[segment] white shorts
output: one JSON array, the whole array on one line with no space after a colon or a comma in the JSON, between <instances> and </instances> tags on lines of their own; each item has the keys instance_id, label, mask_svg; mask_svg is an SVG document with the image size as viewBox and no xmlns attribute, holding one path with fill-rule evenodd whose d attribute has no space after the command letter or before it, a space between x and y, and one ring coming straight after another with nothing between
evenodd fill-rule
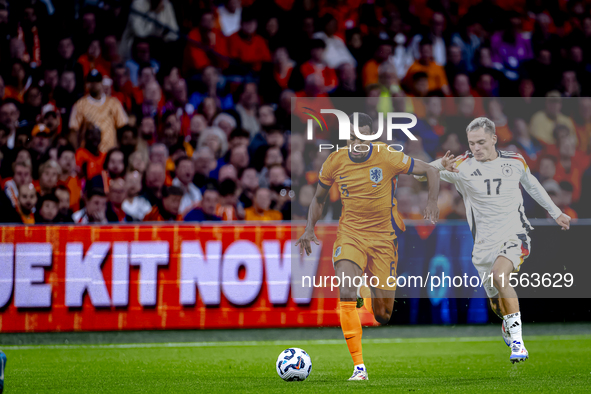
<instances>
[{"instance_id":1,"label":"white shorts","mask_svg":"<svg viewBox=\"0 0 591 394\"><path fill-rule=\"evenodd\" d=\"M516 234L494 245L483 247L475 244L472 255L472 261L480 276L483 280L483 285L489 298L497 296L498 291L493 285L490 274L497 257L501 256L510 260L513 264L514 269L513 272L518 272L522 263L529 255L531 251L531 238L525 233L521 234Z\"/></svg>"}]
</instances>

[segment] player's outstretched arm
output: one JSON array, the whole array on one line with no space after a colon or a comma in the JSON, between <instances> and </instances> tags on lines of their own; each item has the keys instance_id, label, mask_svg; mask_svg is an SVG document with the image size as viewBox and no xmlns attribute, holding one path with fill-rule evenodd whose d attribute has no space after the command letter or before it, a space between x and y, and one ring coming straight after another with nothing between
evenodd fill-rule
<instances>
[{"instance_id":1,"label":"player's outstretched arm","mask_svg":"<svg viewBox=\"0 0 591 394\"><path fill-rule=\"evenodd\" d=\"M304 233L295 244L295 246L300 246L300 255L305 251L308 256L311 252L311 243L313 242L319 246L319 242L315 235L314 230L317 221L321 218L324 208L329 189L327 189L318 184L315 195L309 208L306 228Z\"/></svg>"},{"instance_id":2,"label":"player's outstretched arm","mask_svg":"<svg viewBox=\"0 0 591 394\"><path fill-rule=\"evenodd\" d=\"M559 207L555 205L551 198L537 179L533 176L527 167L520 180L520 181L524 188L533 199L546 210L561 228L563 230L569 230L571 217L562 212Z\"/></svg>"},{"instance_id":3,"label":"player's outstretched arm","mask_svg":"<svg viewBox=\"0 0 591 394\"><path fill-rule=\"evenodd\" d=\"M429 193L427 206L424 211L424 219L430 220L434 224L438 221L439 215L439 210L437 204L438 196L440 188L440 174L439 170L427 163L420 160L414 159L414 166L411 174L416 175L422 175L426 176L429 188L428 193Z\"/></svg>"},{"instance_id":4,"label":"player's outstretched arm","mask_svg":"<svg viewBox=\"0 0 591 394\"><path fill-rule=\"evenodd\" d=\"M459 173L459 171L456 167L455 163L459 157L456 157L448 150L445 155L441 158L434 161L428 164L434 167L441 172L446 171L452 174L440 174L441 179L450 182L449 178L454 176L453 173ZM428 179L424 176L415 176L414 177L422 183Z\"/></svg>"}]
</instances>

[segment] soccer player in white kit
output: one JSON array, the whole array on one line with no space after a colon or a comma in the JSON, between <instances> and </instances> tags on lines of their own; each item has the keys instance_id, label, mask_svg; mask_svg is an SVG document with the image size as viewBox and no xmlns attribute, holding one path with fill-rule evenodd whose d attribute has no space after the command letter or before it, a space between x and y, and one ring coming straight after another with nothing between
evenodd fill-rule
<instances>
[{"instance_id":1,"label":"soccer player in white kit","mask_svg":"<svg viewBox=\"0 0 591 394\"><path fill-rule=\"evenodd\" d=\"M562 212L554 203L536 178L532 175L526 162L519 153L496 150L497 137L494 123L488 118L480 117L473 120L466 129L470 150L455 159L449 153L443 158L430 163L440 170L440 178L455 185L465 203L467 218L474 240L472 260L481 277L492 308L498 316L503 319L502 332L505 342L511 349L510 361L513 363L523 361L528 358L528 353L523 343L519 304L516 292L510 284L510 273L519 271L520 266L531 252L531 242L528 232L533 229L525 216L520 185L531 195L534 200L549 212L552 217L563 230L568 230L570 225L570 217Z\"/></svg>"}]
</instances>

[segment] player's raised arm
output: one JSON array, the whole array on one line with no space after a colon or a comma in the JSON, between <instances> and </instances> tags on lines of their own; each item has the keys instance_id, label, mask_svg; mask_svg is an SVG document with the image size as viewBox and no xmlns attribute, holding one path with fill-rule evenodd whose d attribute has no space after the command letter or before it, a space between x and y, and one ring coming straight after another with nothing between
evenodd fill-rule
<instances>
[{"instance_id":1,"label":"player's raised arm","mask_svg":"<svg viewBox=\"0 0 591 394\"><path fill-rule=\"evenodd\" d=\"M295 246L300 246L300 255L305 251L308 256L311 252L311 243L313 242L319 246L319 242L315 235L314 230L317 221L321 218L324 208L329 189L322 186L320 182L319 182L313 199L309 208L306 228L304 233L295 244Z\"/></svg>"},{"instance_id":2,"label":"player's raised arm","mask_svg":"<svg viewBox=\"0 0 591 394\"><path fill-rule=\"evenodd\" d=\"M430 220L434 224L436 223L439 217L439 210L437 204L438 197L440 186L440 173L438 169L420 160L414 159L414 165L410 174L417 175L422 175L426 177L429 186L428 195L428 201L427 206L424 211L424 219Z\"/></svg>"},{"instance_id":3,"label":"player's raised arm","mask_svg":"<svg viewBox=\"0 0 591 394\"><path fill-rule=\"evenodd\" d=\"M535 176L532 175L530 169L526 166L524 171L520 179L520 182L531 197L541 206L546 210L561 228L563 230L568 230L570 227L570 217L562 212L559 207L555 205L551 198Z\"/></svg>"}]
</instances>

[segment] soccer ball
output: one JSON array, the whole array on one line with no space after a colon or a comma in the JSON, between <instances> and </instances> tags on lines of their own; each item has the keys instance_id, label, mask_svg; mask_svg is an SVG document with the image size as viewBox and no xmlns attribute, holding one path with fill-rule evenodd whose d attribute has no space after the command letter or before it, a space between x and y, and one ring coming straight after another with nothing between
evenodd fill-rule
<instances>
[{"instance_id":1,"label":"soccer ball","mask_svg":"<svg viewBox=\"0 0 591 394\"><path fill-rule=\"evenodd\" d=\"M276 367L278 375L285 381L303 381L309 376L312 366L311 358L304 350L297 348L289 348L281 352L277 360Z\"/></svg>"}]
</instances>

